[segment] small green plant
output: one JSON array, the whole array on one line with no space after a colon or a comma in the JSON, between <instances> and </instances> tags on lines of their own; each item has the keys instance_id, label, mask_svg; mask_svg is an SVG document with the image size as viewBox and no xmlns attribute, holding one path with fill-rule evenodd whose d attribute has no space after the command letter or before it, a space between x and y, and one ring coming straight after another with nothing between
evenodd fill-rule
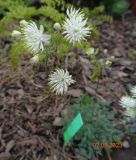
<instances>
[{"instance_id":1,"label":"small green plant","mask_svg":"<svg viewBox=\"0 0 136 160\"><path fill-rule=\"evenodd\" d=\"M112 61L107 58L103 59L103 61L100 61L97 56L98 56L99 52L99 49L97 48L88 48L85 50L86 54L84 57L88 59L93 66L94 70L93 68L93 74L92 72L90 79L91 77L91 80L95 81L99 79L102 75L102 71L108 67L110 67L112 65Z\"/></svg>"},{"instance_id":2,"label":"small green plant","mask_svg":"<svg viewBox=\"0 0 136 160\"><path fill-rule=\"evenodd\" d=\"M99 146L94 147L95 144L103 144L101 143L109 144L115 142L120 142L123 135L120 129L120 124L114 121L113 123L113 121L115 114L116 113L110 110L109 110L108 106L105 105L101 103L87 95L83 95L83 96L79 98L76 102L69 107L69 117L63 116L64 128L64 130L68 127L74 117L80 112L83 119L84 124L83 126L75 136L68 144L68 147L72 147L74 150L74 152L78 158L78 159L83 160L91 160L95 157L102 154L102 152L103 148ZM110 148L106 148L104 149L109 149L110 151Z\"/></svg>"},{"instance_id":3,"label":"small green plant","mask_svg":"<svg viewBox=\"0 0 136 160\"><path fill-rule=\"evenodd\" d=\"M108 8L109 8L112 13L113 14L117 16L121 15L126 12L129 8L130 4L129 6L129 0L114 0L108 1L110 0L105 0L105 4L107 7Z\"/></svg>"}]
</instances>

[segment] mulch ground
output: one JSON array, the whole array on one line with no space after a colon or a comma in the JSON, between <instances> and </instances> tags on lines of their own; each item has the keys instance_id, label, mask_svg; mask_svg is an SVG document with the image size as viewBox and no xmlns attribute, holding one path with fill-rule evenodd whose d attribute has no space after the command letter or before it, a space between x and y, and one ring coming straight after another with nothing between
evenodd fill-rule
<instances>
[{"instance_id":1,"label":"mulch ground","mask_svg":"<svg viewBox=\"0 0 136 160\"><path fill-rule=\"evenodd\" d=\"M15 71L10 64L10 55L4 54L0 54L0 160L74 160L74 156L63 149L62 127L55 123L56 118L59 119L62 112L66 110L73 97L77 97L85 91L100 100L105 101L114 109L118 112L120 112L121 108L118 103L121 96L127 94L130 87L136 83L136 17L130 15L125 15L121 20L117 20L112 23L105 23L100 27L101 33L100 41L94 45L100 48L101 52L99 59L101 61L105 61L105 59L111 59L113 63L111 67L104 69L99 80L95 82L91 81L89 73L91 74L93 70L93 67L86 58L85 59L82 55L78 56L78 60L74 64L73 59L70 63L69 70L73 77L77 81L76 85L70 87L69 95L66 97L57 96L51 93L47 84L48 80L47 80L49 71L41 67L43 66L33 67L29 61L29 56L24 55L18 68ZM125 151L115 151L115 160L136 160L136 148L131 148L127 150L127 156Z\"/></svg>"}]
</instances>

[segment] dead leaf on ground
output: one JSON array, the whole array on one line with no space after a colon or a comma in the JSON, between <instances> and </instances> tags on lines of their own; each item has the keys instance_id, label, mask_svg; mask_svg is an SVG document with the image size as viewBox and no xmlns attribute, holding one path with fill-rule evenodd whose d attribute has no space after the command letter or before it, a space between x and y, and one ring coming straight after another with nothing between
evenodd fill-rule
<instances>
[{"instance_id":1,"label":"dead leaf on ground","mask_svg":"<svg viewBox=\"0 0 136 160\"><path fill-rule=\"evenodd\" d=\"M59 126L57 127L62 126L62 118L60 117L56 117L53 123L54 126Z\"/></svg>"},{"instance_id":2,"label":"dead leaf on ground","mask_svg":"<svg viewBox=\"0 0 136 160\"><path fill-rule=\"evenodd\" d=\"M71 95L73 97L77 97L77 98L81 96L83 93L84 92L80 89L72 89L68 91L68 95Z\"/></svg>"},{"instance_id":3,"label":"dead leaf on ground","mask_svg":"<svg viewBox=\"0 0 136 160\"><path fill-rule=\"evenodd\" d=\"M10 150L14 147L15 143L15 142L16 141L12 140L8 142L6 148L5 152L10 152Z\"/></svg>"},{"instance_id":4,"label":"dead leaf on ground","mask_svg":"<svg viewBox=\"0 0 136 160\"><path fill-rule=\"evenodd\" d=\"M87 86L86 85L85 89L89 94L94 96L95 94L96 96L96 91L93 89Z\"/></svg>"},{"instance_id":5,"label":"dead leaf on ground","mask_svg":"<svg viewBox=\"0 0 136 160\"><path fill-rule=\"evenodd\" d=\"M9 160L9 159L11 156L12 155L8 152L4 152L0 153L0 160Z\"/></svg>"}]
</instances>

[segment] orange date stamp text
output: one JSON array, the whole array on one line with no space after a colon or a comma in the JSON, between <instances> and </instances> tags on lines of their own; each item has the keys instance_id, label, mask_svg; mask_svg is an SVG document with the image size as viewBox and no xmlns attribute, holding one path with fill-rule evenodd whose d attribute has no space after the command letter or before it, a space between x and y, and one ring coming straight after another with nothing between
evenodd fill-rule
<instances>
[{"instance_id":1,"label":"orange date stamp text","mask_svg":"<svg viewBox=\"0 0 136 160\"><path fill-rule=\"evenodd\" d=\"M93 143L93 145L92 145L94 149L99 148L111 148L118 149L123 147L123 143L121 142L99 142L97 143Z\"/></svg>"}]
</instances>

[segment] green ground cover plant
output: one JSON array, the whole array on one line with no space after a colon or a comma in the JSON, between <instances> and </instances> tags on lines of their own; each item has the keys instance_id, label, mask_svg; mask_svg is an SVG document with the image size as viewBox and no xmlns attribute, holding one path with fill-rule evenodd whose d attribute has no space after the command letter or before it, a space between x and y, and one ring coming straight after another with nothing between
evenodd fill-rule
<instances>
[{"instance_id":1,"label":"green ground cover plant","mask_svg":"<svg viewBox=\"0 0 136 160\"><path fill-rule=\"evenodd\" d=\"M102 154L103 149L105 149L109 150L113 147L108 147L104 148L97 145L94 148L94 144L99 144L106 143L108 144L116 142L121 142L122 139L124 135L123 134L121 130L121 126L122 118L118 119L118 121L114 121L115 113L114 111L110 110L108 106L99 102L93 98L87 95L83 95L83 96L76 100L75 101L70 107L69 105L68 115L70 116L62 116L65 118L63 119L64 125L64 130L67 128L75 116L79 113L80 113L83 119L84 125L74 137L67 145L73 148L74 152L78 158L78 159L82 160L86 159L90 160L97 156Z\"/></svg>"}]
</instances>

